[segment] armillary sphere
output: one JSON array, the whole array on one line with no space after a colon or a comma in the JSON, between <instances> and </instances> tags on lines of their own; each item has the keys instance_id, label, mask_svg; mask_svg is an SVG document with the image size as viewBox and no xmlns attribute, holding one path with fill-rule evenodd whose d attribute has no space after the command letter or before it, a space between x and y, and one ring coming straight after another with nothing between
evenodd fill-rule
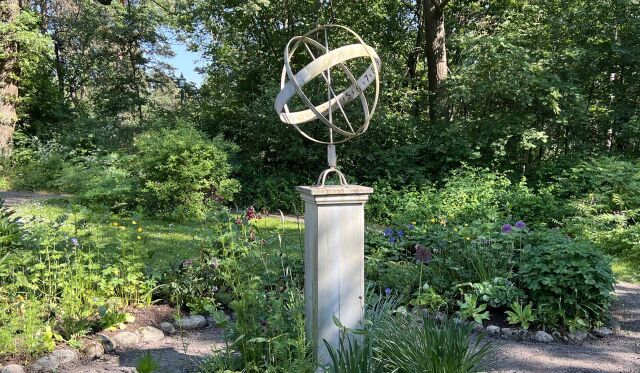
<instances>
[{"instance_id":1,"label":"armillary sphere","mask_svg":"<svg viewBox=\"0 0 640 373\"><path fill-rule=\"evenodd\" d=\"M379 96L379 71L382 63L374 49L365 43L361 37L352 30L345 26L329 24L314 29L301 36L295 36L287 44L284 51L284 65L281 78L281 90L276 98L274 106L281 121L294 127L306 138L315 142L328 145L328 169L322 172L316 185L323 186L328 175L333 172L337 173L341 185L348 186L345 176L336 168L335 144L345 142L362 134L368 129L370 120L375 111ZM327 89L327 100L317 105L311 102L301 88L321 75L326 83ZM329 49L328 30L344 30L358 42L333 49ZM361 102L363 117L361 123L356 127L349 121L345 108L350 102L357 99ZM348 80L349 86L337 94L332 87L331 70L336 66ZM329 129L327 139L315 138L305 130L304 125L317 120ZM305 49L311 60L305 67L294 73L290 62L300 47ZM369 66L357 79L347 65L347 61L362 58L370 60ZM288 103L296 95L308 109L293 112L289 110ZM370 107L364 92L375 82L375 96ZM336 123L333 114L336 110L340 111L346 124L341 126ZM324 32L324 43L320 43L311 37Z\"/></svg>"}]
</instances>

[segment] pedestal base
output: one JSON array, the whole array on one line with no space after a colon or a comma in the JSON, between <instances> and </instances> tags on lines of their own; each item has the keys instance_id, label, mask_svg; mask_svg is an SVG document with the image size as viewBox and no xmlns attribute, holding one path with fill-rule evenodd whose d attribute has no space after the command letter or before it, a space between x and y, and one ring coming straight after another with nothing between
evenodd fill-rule
<instances>
[{"instance_id":1,"label":"pedestal base","mask_svg":"<svg viewBox=\"0 0 640 373\"><path fill-rule=\"evenodd\" d=\"M300 186L296 188L305 202L305 310L307 338L311 340L314 356L321 365L330 362L324 340L336 349L339 344L339 328L334 324L333 317L337 317L343 325L349 328L361 328L364 303L364 205L374 189L361 186L334 186L316 187Z\"/></svg>"}]
</instances>

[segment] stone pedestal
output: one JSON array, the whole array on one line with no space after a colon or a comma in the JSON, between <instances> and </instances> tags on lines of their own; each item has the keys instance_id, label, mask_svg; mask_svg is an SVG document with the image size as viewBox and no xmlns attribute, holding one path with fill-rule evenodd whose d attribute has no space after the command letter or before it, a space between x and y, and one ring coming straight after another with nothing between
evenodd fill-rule
<instances>
[{"instance_id":1,"label":"stone pedestal","mask_svg":"<svg viewBox=\"0 0 640 373\"><path fill-rule=\"evenodd\" d=\"M374 189L362 186L332 186L318 187L300 186L296 188L305 202L305 312L307 338L311 340L314 356L321 365L330 362L324 342L325 339L332 346L337 347L339 342L339 328L334 324L333 316L337 317L344 326L351 328L361 328L361 324L364 304L364 206Z\"/></svg>"}]
</instances>

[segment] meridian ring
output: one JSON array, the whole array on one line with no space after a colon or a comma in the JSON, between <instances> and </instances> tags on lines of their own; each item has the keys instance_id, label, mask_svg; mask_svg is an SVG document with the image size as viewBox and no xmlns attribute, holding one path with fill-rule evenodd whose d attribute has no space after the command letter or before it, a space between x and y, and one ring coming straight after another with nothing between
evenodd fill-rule
<instances>
[{"instance_id":1,"label":"meridian ring","mask_svg":"<svg viewBox=\"0 0 640 373\"><path fill-rule=\"evenodd\" d=\"M375 50L369 46L354 32L346 27L338 25L328 25L319 27L301 36L296 36L289 41L285 49L285 65L282 72L281 81L281 89L274 103L274 107L282 122L292 125L305 137L313 141L326 144L343 142L362 134L368 129L369 121L377 105L379 94L379 72L381 61ZM314 106L302 90L303 86L336 65L345 73L351 83L350 87L318 106ZM346 131L336 126L326 118L325 114L332 112L353 100L359 96L364 110L364 124L356 130ZM360 43L347 45L327 52L324 46L307 36L330 27L338 27L346 30L354 36ZM315 139L305 133L298 125L318 119L326 126L345 138L339 141L328 142ZM325 53L317 58L311 53L314 60L295 74L291 71L290 60L294 53L303 42L306 48L310 45ZM371 64L368 68L357 80L343 62L360 57L367 57L371 60ZM287 105L288 101L297 94L309 109L295 112L290 112ZM370 110L363 92L375 81L375 97ZM290 45L295 42L294 47Z\"/></svg>"}]
</instances>

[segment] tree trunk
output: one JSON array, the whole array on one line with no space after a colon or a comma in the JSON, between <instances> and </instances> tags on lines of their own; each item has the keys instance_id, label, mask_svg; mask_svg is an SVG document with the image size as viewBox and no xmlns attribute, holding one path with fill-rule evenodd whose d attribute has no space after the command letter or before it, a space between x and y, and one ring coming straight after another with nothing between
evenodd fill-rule
<instances>
[{"instance_id":1,"label":"tree trunk","mask_svg":"<svg viewBox=\"0 0 640 373\"><path fill-rule=\"evenodd\" d=\"M449 0L425 0L424 9L423 13L425 18L424 24L426 28L425 33L425 52L427 61L428 77L429 103L429 117L432 124L436 121L439 115L440 103L443 94L442 83L446 79L448 74L446 48L445 42L446 38L444 18L444 7Z\"/></svg>"},{"instance_id":2,"label":"tree trunk","mask_svg":"<svg viewBox=\"0 0 640 373\"><path fill-rule=\"evenodd\" d=\"M18 97L18 86L16 80L17 66L16 55L18 47L12 35L5 36L9 40L5 40L3 53L8 56L0 60L0 157L5 157L11 154L12 146L12 140L17 120L16 105ZM0 5L0 20L7 23L15 20L19 13L20 9L20 5L18 0L6 0L5 4Z\"/></svg>"}]
</instances>

